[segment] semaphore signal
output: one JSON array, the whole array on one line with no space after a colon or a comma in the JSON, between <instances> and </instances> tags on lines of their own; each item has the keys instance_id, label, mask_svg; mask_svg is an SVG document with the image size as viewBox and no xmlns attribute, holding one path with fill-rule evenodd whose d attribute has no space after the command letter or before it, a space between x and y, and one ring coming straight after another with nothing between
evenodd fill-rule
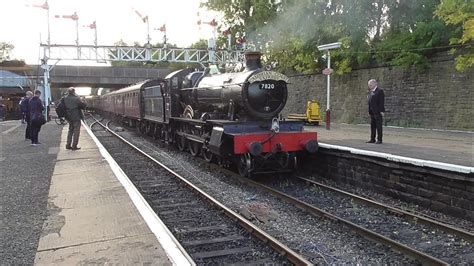
<instances>
[{"instance_id":1,"label":"semaphore signal","mask_svg":"<svg viewBox=\"0 0 474 266\"><path fill-rule=\"evenodd\" d=\"M147 24L147 43L149 47L151 39L150 36L150 30L149 19L148 15L144 16L139 12L136 9L132 8L132 9L140 18L143 22Z\"/></svg>"},{"instance_id":2,"label":"semaphore signal","mask_svg":"<svg viewBox=\"0 0 474 266\"><path fill-rule=\"evenodd\" d=\"M94 30L94 37L95 37L94 41L94 45L96 46L98 45L97 38L97 26L96 21L93 21L92 23L88 25L84 25L83 27L87 27Z\"/></svg>"},{"instance_id":3,"label":"semaphore signal","mask_svg":"<svg viewBox=\"0 0 474 266\"><path fill-rule=\"evenodd\" d=\"M65 15L59 16L61 15L55 15L55 18L59 18L70 19L76 22L76 45L80 46L79 45L79 29L78 31L79 25L79 15L78 17L77 12L75 12L71 15Z\"/></svg>"},{"instance_id":4,"label":"semaphore signal","mask_svg":"<svg viewBox=\"0 0 474 266\"><path fill-rule=\"evenodd\" d=\"M167 41L166 28L166 24L162 24L164 25L158 28L153 29L156 30L157 30L163 33L164 34L163 36L163 40L164 48L167 48Z\"/></svg>"},{"instance_id":5,"label":"semaphore signal","mask_svg":"<svg viewBox=\"0 0 474 266\"><path fill-rule=\"evenodd\" d=\"M49 13L49 7L48 0L46 0L43 4L39 5L32 5L32 7L40 8L47 11L47 43L49 46L50 42L50 30ZM29 6L28 4L27 6Z\"/></svg>"}]
</instances>

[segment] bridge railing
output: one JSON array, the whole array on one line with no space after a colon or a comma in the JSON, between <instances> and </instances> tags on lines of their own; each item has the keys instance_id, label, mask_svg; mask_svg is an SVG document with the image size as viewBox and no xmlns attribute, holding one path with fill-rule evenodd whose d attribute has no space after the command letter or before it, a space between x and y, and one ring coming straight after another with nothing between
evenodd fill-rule
<instances>
[{"instance_id":1,"label":"bridge railing","mask_svg":"<svg viewBox=\"0 0 474 266\"><path fill-rule=\"evenodd\" d=\"M186 48L165 48L118 46L68 45L51 45L41 44L45 54L48 59L57 60L83 60L103 62L123 61L146 62L172 62L195 63L236 63L243 62L244 58L244 51L212 50L205 50Z\"/></svg>"}]
</instances>

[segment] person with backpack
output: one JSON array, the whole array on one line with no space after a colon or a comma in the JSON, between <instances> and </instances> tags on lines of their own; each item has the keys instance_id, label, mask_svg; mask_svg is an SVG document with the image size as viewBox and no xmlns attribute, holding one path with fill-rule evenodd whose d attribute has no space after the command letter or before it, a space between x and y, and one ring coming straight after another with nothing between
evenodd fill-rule
<instances>
[{"instance_id":1,"label":"person with backpack","mask_svg":"<svg viewBox=\"0 0 474 266\"><path fill-rule=\"evenodd\" d=\"M60 99L55 107L55 110L58 118L60 119L58 124L63 124L63 120L65 122L64 118L65 120L67 113L67 112L64 101L64 99L67 95L66 93L64 96Z\"/></svg>"},{"instance_id":2,"label":"person with backpack","mask_svg":"<svg viewBox=\"0 0 474 266\"><path fill-rule=\"evenodd\" d=\"M86 105L75 92L75 88L71 86L68 90L68 95L63 98L65 109L66 107L66 118L69 123L69 128L67 138L66 149L73 150L77 150L82 149L76 145L78 145L80 132L81 122L84 118L83 111L81 111L85 109Z\"/></svg>"}]
</instances>

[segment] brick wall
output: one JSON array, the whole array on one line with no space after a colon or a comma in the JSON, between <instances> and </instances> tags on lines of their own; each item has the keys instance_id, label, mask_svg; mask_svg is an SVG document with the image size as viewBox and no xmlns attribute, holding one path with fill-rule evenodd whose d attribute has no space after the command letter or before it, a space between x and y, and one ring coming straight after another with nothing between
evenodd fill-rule
<instances>
[{"instance_id":1,"label":"brick wall","mask_svg":"<svg viewBox=\"0 0 474 266\"><path fill-rule=\"evenodd\" d=\"M303 170L339 182L370 190L427 208L469 220L474 222L474 175L457 173L389 161L384 159L353 154L343 151L337 151L321 148L316 155L307 158L312 163L299 164L304 166Z\"/></svg>"},{"instance_id":2,"label":"brick wall","mask_svg":"<svg viewBox=\"0 0 474 266\"><path fill-rule=\"evenodd\" d=\"M354 70L350 73L340 77L336 76L331 77L331 119L336 122L353 123L368 123L367 106L367 81L372 78L377 79L380 87L384 89L386 97L386 125L448 129L461 129L474 130L474 68L462 73L456 72L453 59L448 56L439 56L432 63L430 69L420 74L416 69L403 70L393 67L381 67L366 69ZM291 76L290 81L287 105L283 112L284 116L290 113L305 113L306 104L307 100L316 99L320 102L322 112L326 111L326 76L319 74L317 75Z\"/></svg>"}]
</instances>

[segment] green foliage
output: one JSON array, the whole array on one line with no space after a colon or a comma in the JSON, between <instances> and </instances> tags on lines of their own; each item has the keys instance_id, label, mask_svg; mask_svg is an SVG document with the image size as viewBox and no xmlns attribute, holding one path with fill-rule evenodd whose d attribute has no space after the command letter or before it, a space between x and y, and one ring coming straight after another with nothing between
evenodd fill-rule
<instances>
[{"instance_id":1,"label":"green foliage","mask_svg":"<svg viewBox=\"0 0 474 266\"><path fill-rule=\"evenodd\" d=\"M191 48L196 49L206 49L208 48L208 44L206 40L202 39L199 40L191 45Z\"/></svg>"},{"instance_id":2,"label":"green foliage","mask_svg":"<svg viewBox=\"0 0 474 266\"><path fill-rule=\"evenodd\" d=\"M268 36L264 32L260 31L275 18L280 4L278 0L208 0L204 2L200 5L207 8L210 10L218 11L223 13L226 27L220 26L221 30L224 28L230 28L232 34L235 38L244 37L248 39L253 39L255 43L264 40L268 40ZM225 40L220 42L225 45Z\"/></svg>"},{"instance_id":3,"label":"green foliage","mask_svg":"<svg viewBox=\"0 0 474 266\"><path fill-rule=\"evenodd\" d=\"M471 51L469 54L465 55L461 55L456 57L456 69L461 72L463 72L467 70L469 68L474 66L474 52L473 54L472 49L471 47Z\"/></svg>"},{"instance_id":4,"label":"green foliage","mask_svg":"<svg viewBox=\"0 0 474 266\"><path fill-rule=\"evenodd\" d=\"M309 187L309 191L313 193L314 194L323 194L324 196L324 191L322 190L321 189L318 185L313 185Z\"/></svg>"},{"instance_id":5,"label":"green foliage","mask_svg":"<svg viewBox=\"0 0 474 266\"><path fill-rule=\"evenodd\" d=\"M300 73L307 74L312 73L315 67L316 63L314 60L316 58L315 51L313 53L307 52L308 48L302 40L296 38L292 38L285 43L281 46L274 49L269 50L266 56L264 61L266 65L271 65L277 70L281 72L289 74Z\"/></svg>"},{"instance_id":6,"label":"green foliage","mask_svg":"<svg viewBox=\"0 0 474 266\"><path fill-rule=\"evenodd\" d=\"M343 49L331 52L335 74L340 75L350 72L353 68L372 64L376 60L380 63L388 63L406 67L416 65L421 70L428 67L428 57L432 55L435 47L447 45L454 33L442 23L432 16L440 0L397 1L383 0L362 0L358 1L348 0L334 0L329 2L320 0L283 0L279 1L257 0L207 0L202 6L224 13L224 22L232 27L234 34L248 37L252 48L262 50L267 56L267 61L283 72L311 73L320 71L327 66L322 57L324 53L317 51L316 45L338 41L343 42Z\"/></svg>"},{"instance_id":7,"label":"green foliage","mask_svg":"<svg viewBox=\"0 0 474 266\"><path fill-rule=\"evenodd\" d=\"M389 33L409 33L415 31L419 22L429 22L433 21L433 13L436 8L439 4L441 0L418 0L414 1L408 0L401 0L397 1L385 1L388 9L387 15L389 16Z\"/></svg>"},{"instance_id":8,"label":"green foliage","mask_svg":"<svg viewBox=\"0 0 474 266\"><path fill-rule=\"evenodd\" d=\"M438 7L434 14L439 17L448 25L456 26L459 31L462 31L462 36L451 38L451 44L465 45L456 59L456 69L461 72L465 71L469 68L474 66L474 49L473 45L474 37L474 3L470 0L444 0Z\"/></svg>"},{"instance_id":9,"label":"green foliage","mask_svg":"<svg viewBox=\"0 0 474 266\"><path fill-rule=\"evenodd\" d=\"M10 59L10 54L14 47L12 44L5 42L0 42L0 62L2 62Z\"/></svg>"},{"instance_id":10,"label":"green foliage","mask_svg":"<svg viewBox=\"0 0 474 266\"><path fill-rule=\"evenodd\" d=\"M409 52L404 51L404 52L399 53L397 57L394 58L392 62L395 66L399 66L403 68L404 69L408 69L410 66L415 65L420 72L428 68L429 68L429 63L427 59L422 55L417 53Z\"/></svg>"},{"instance_id":11,"label":"green foliage","mask_svg":"<svg viewBox=\"0 0 474 266\"><path fill-rule=\"evenodd\" d=\"M387 38L383 41L376 45L377 49L376 59L380 62L390 62L395 65L403 68L407 68L413 65L417 66L418 70L423 70L429 67L428 57L436 52L436 49L429 49L449 44L449 34L450 30L440 21L436 20L429 23L425 22L419 22L413 32L404 32L388 34Z\"/></svg>"}]
</instances>

